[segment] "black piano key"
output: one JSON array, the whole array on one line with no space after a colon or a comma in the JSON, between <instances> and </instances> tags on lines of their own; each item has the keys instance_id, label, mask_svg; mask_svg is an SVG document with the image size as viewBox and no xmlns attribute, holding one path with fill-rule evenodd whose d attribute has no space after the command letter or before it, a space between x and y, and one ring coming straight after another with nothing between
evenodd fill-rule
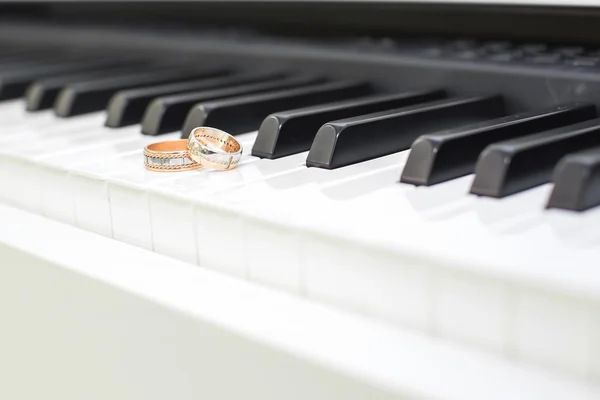
<instances>
[{"instance_id":1,"label":"black piano key","mask_svg":"<svg viewBox=\"0 0 600 400\"><path fill-rule=\"evenodd\" d=\"M157 97L169 95L176 95L191 92L203 91L209 89L224 88L244 84L256 82L262 82L283 77L283 74L259 74L254 73L250 74L231 75L209 79L203 79L172 84L168 84L121 91L115 94L111 99L107 108L108 114L105 126L116 128L139 123L142 119L147 106ZM179 123L176 129L180 128L181 123Z\"/></svg>"},{"instance_id":2,"label":"black piano key","mask_svg":"<svg viewBox=\"0 0 600 400\"><path fill-rule=\"evenodd\" d=\"M413 144L408 159L401 176L401 182L419 185L432 185L463 176L474 172L477 159L485 147L493 143L568 125L596 117L596 109L592 104L573 103L530 112L513 115L445 131L420 136Z\"/></svg>"},{"instance_id":3,"label":"black piano key","mask_svg":"<svg viewBox=\"0 0 600 400\"><path fill-rule=\"evenodd\" d=\"M302 86L312 84L321 81L321 78L310 76L297 76L295 77L279 78L236 86L218 89L193 92L170 96L160 97L151 102L146 111L142 120L142 133L149 135L156 135L164 133L176 131L181 129L189 110L195 105L204 101L246 95L250 93L260 93L285 88Z\"/></svg>"},{"instance_id":4,"label":"black piano key","mask_svg":"<svg viewBox=\"0 0 600 400\"><path fill-rule=\"evenodd\" d=\"M40 50L28 50L30 49L17 52L13 52L5 54L0 54L0 71L13 70L19 70L25 68L38 67L43 65L46 66L66 61L75 61L82 58L84 56L68 55L66 56L58 54L50 49Z\"/></svg>"},{"instance_id":5,"label":"black piano key","mask_svg":"<svg viewBox=\"0 0 600 400\"><path fill-rule=\"evenodd\" d=\"M20 57L30 57L38 54L38 49L22 48L4 48L0 50L0 59L17 59Z\"/></svg>"},{"instance_id":6,"label":"black piano key","mask_svg":"<svg viewBox=\"0 0 600 400\"><path fill-rule=\"evenodd\" d=\"M88 71L71 74L60 75L35 81L29 85L25 92L26 106L26 111L38 111L52 108L59 93L62 89L70 84L102 78L111 78L123 75L130 75L136 72L147 71L146 66L139 63L122 63L120 64L108 64L104 66L98 65ZM148 68L153 68L149 65Z\"/></svg>"},{"instance_id":7,"label":"black piano key","mask_svg":"<svg viewBox=\"0 0 600 400\"><path fill-rule=\"evenodd\" d=\"M39 63L45 61L43 60L48 59L39 54L20 53L18 54L0 54L0 70L9 68L18 64L25 64L30 63L30 65L35 65L32 63L36 62Z\"/></svg>"},{"instance_id":8,"label":"black piano key","mask_svg":"<svg viewBox=\"0 0 600 400\"><path fill-rule=\"evenodd\" d=\"M497 96L483 97L455 98L381 112L330 122L320 128L310 149L307 159L307 166L332 169L364 161L408 149L414 140L423 134L437 131L444 128L455 127L504 115L504 105L501 97Z\"/></svg>"},{"instance_id":9,"label":"black piano key","mask_svg":"<svg viewBox=\"0 0 600 400\"><path fill-rule=\"evenodd\" d=\"M580 152L571 154L561 159L554 170L553 177L554 186L546 208L556 208L577 211L584 211L593 207L600 205L600 146Z\"/></svg>"},{"instance_id":10,"label":"black piano key","mask_svg":"<svg viewBox=\"0 0 600 400\"><path fill-rule=\"evenodd\" d=\"M73 83L65 87L61 90L55 103L54 108L56 115L62 117L69 117L102 110L107 106L108 102L114 93L121 90L144 86L154 84L158 84L172 82L178 82L198 78L206 75L207 71L202 69L194 70L187 68L164 68L149 72L136 73L116 77L95 79L89 81Z\"/></svg>"},{"instance_id":11,"label":"black piano key","mask_svg":"<svg viewBox=\"0 0 600 400\"><path fill-rule=\"evenodd\" d=\"M94 68L98 61L87 61L76 60L72 61L51 62L46 64L34 62L11 64L11 67L2 68L0 65L0 100L13 99L23 96L28 86L36 79L69 73L76 73Z\"/></svg>"},{"instance_id":12,"label":"black piano key","mask_svg":"<svg viewBox=\"0 0 600 400\"><path fill-rule=\"evenodd\" d=\"M219 100L200 104L191 111L184 127L189 130L189 126L209 126L221 129L231 134L237 134L257 130L265 117L274 112L310 105L335 101L372 94L374 89L368 84L354 81L339 81L306 87L229 99Z\"/></svg>"},{"instance_id":13,"label":"black piano key","mask_svg":"<svg viewBox=\"0 0 600 400\"><path fill-rule=\"evenodd\" d=\"M552 176L552 171L558 161L566 154L600 145L600 119L593 119L576 124L539 133L515 139L499 142L488 146L481 155L475 169L475 176L470 192L477 195L501 198L549 182Z\"/></svg>"},{"instance_id":14,"label":"black piano key","mask_svg":"<svg viewBox=\"0 0 600 400\"><path fill-rule=\"evenodd\" d=\"M252 155L267 158L273 159L309 150L318 129L326 122L356 116L435 100L444 97L445 93L440 90L370 96L353 100L348 100L275 113L267 117L260 126L258 136L252 149Z\"/></svg>"},{"instance_id":15,"label":"black piano key","mask_svg":"<svg viewBox=\"0 0 600 400\"><path fill-rule=\"evenodd\" d=\"M94 53L82 52L60 52L50 49L45 49L44 51L40 51L23 54L3 60L0 58L0 76L7 74L34 74L40 77L51 76L63 73L82 71L92 67L97 64L104 64L112 62L122 62L123 57L115 57L114 53L107 53L99 51Z\"/></svg>"}]
</instances>

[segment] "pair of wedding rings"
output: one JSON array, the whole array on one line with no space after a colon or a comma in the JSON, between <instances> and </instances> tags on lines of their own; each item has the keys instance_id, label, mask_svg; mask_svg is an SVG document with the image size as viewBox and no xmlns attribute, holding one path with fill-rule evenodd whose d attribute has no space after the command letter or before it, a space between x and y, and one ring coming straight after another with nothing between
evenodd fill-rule
<instances>
[{"instance_id":1,"label":"pair of wedding rings","mask_svg":"<svg viewBox=\"0 0 600 400\"><path fill-rule=\"evenodd\" d=\"M152 171L163 172L185 171L197 169L203 167L220 170L232 170L239 164L243 150L241 144L231 135L218 129L207 127L198 127L191 132L187 140L166 141L152 144L145 147L144 152L144 163L146 168Z\"/></svg>"}]
</instances>

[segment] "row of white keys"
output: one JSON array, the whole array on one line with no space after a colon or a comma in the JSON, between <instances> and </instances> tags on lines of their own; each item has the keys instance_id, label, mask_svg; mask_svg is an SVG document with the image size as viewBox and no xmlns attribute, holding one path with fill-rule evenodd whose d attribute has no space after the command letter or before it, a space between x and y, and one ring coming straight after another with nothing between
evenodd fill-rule
<instances>
[{"instance_id":1,"label":"row of white keys","mask_svg":"<svg viewBox=\"0 0 600 400\"><path fill-rule=\"evenodd\" d=\"M279 221L294 220L298 207L277 200L280 192L293 191L298 204L302 204L304 194L310 200L310 193L321 185L345 179L373 170L395 168L403 156L390 156L332 171L304 168L305 153L276 160L260 160L246 155L237 170L227 172L203 171L171 175L153 173L144 170L140 158L134 153L129 156L117 157L108 164L101 162L78 166L71 163L71 158L65 155L43 156L36 154L36 165L39 185L31 185L29 180L20 181L22 187L43 192L42 213L124 241L203 265L218 266L223 263L232 272L300 292L304 291L297 262L293 260L285 270L279 266L286 262L285 258L297 260L286 252L286 246L269 246L281 249L278 257L244 257L243 254L261 252L271 241L247 240L245 229L235 229L229 225L237 223L237 208L245 209L251 214L263 206L273 214L270 218ZM222 238L212 232L227 231L227 240L243 251L237 256L224 260L219 250ZM247 150L251 147L256 134L239 137ZM91 136L114 136L114 131L104 128L93 128L98 131ZM78 147L69 150L72 157L79 159L82 149ZM69 179L64 178L61 166L70 169ZM43 148L46 144L43 139L38 145ZM221 212L210 212L214 206Z\"/></svg>"},{"instance_id":2,"label":"row of white keys","mask_svg":"<svg viewBox=\"0 0 600 400\"><path fill-rule=\"evenodd\" d=\"M21 100L13 100L11 101L5 101L1 103L0 110L0 127L4 127L12 125L12 124L21 123L30 118L31 114L26 111L25 106L25 102Z\"/></svg>"},{"instance_id":3,"label":"row of white keys","mask_svg":"<svg viewBox=\"0 0 600 400\"><path fill-rule=\"evenodd\" d=\"M59 162L63 156L66 162L75 152L84 153L90 150L118 144L137 139L140 135L132 130L116 132L108 136L98 125L101 115L92 115L72 120L63 121L59 119L51 124L51 128L46 125L31 128L20 140L12 140L2 146L2 162L6 164L3 183L7 189L4 200L13 204L18 203L22 208L41 213L43 181L39 180L39 170L43 160L54 157ZM12 176L10 171L19 171L19 180ZM19 127L13 128L19 133Z\"/></svg>"},{"instance_id":4,"label":"row of white keys","mask_svg":"<svg viewBox=\"0 0 600 400\"><path fill-rule=\"evenodd\" d=\"M28 124L24 127L18 124L7 130L6 134L0 136L0 141L4 140L0 162L4 164L2 170L2 184L7 189L3 193L3 200L18 205L26 209L46 215L65 222L74 223L74 210L67 190L63 190L67 174L77 165L93 164L97 159L101 163L111 164L111 159L130 154L140 154L144 146L158 139L145 137L139 133L139 127L126 128L115 130L108 130L101 125L105 117L104 113L98 113L66 120L52 117L50 123L45 121L35 125ZM175 139L174 135L167 135L165 139ZM13 174L18 170L18 178Z\"/></svg>"},{"instance_id":5,"label":"row of white keys","mask_svg":"<svg viewBox=\"0 0 600 400\"><path fill-rule=\"evenodd\" d=\"M306 169L303 165L306 153L277 160L261 160L246 155L237 170L225 172L210 171L196 171L174 174L162 174L146 171L143 167L141 152L133 150L140 139L130 140L126 133L128 129L131 137L141 137L136 126L116 131L99 127L90 119L90 133L81 137L85 143L71 146L77 139L71 134L65 134L59 139L40 139L36 149L53 149L40 152L34 151L35 156L20 154L17 158L32 161L38 185L31 185L32 179L25 179L15 184L23 191L28 189L43 193L41 204L28 205L44 214L123 241L190 261L210 265L212 260L218 261L218 252L198 253L197 249L206 247L209 242L194 238L206 236L206 231L194 232L198 226L206 228L207 224L197 223L199 218L176 218L196 203L213 204L210 194L230 188L241 187L251 182L256 183L270 176ZM256 133L238 136L247 151L252 146ZM172 204L177 197L188 203L188 207ZM245 262L232 263L236 268L246 270ZM106 156L107 160L92 162L95 158ZM115 145L128 148L113 152ZM217 207L228 205L223 201L218 201ZM160 201L161 196L170 199L166 203ZM147 141L163 140L163 137L152 138ZM238 204L235 198L231 205L234 209ZM57 151L62 145L69 150ZM221 226L217 225L213 229L218 232ZM32 195L26 197L36 198L40 196ZM87 160L83 165L79 160Z\"/></svg>"},{"instance_id":6,"label":"row of white keys","mask_svg":"<svg viewBox=\"0 0 600 400\"><path fill-rule=\"evenodd\" d=\"M104 235L194 263L221 270L366 313L483 346L495 351L512 351L523 357L582 373L590 368L588 357L582 356L590 348L581 346L564 357L565 346L583 342L574 340L583 328L556 340L538 341L538 326L526 325L521 330L508 325L511 292L501 278L526 279L522 270L516 276L500 269L507 265L515 272L520 267L530 273L528 283L534 283L541 271L535 271L528 265L544 247L534 231L526 237L502 233L510 227L514 209L525 210L515 224L546 218L539 206L545 187L502 200L480 199L466 194L470 176L425 189L396 183L407 153L400 153L331 171L304 167L305 153L274 160L260 160L246 154L238 169L226 172L201 170L174 174L153 173L144 169L141 150L144 143L177 138L177 134L155 137L140 136L138 126L116 130L104 128L97 122L104 116L96 114L71 120L52 120L54 135L44 137L43 123L22 125L23 140L11 139L4 150L2 181L9 189L9 200L21 206ZM564 322L579 328L586 320L578 308L566 308L555 321L544 320L540 326L551 329ZM561 279L558 261L574 252L557 244L550 251L557 257L549 275ZM481 224L479 218L488 206L499 232ZM519 321L548 305L530 301ZM238 136L248 154L256 133ZM521 241L536 248L529 252L519 253ZM509 246L499 257L490 258L489 253ZM446 260L454 261L451 268L436 268ZM590 277L590 271L583 265L580 277ZM31 152L23 143L37 142ZM575 252L583 264L587 254ZM422 259L431 259L431 266L423 267ZM506 338L515 328L515 340ZM60 126L74 127L61 132Z\"/></svg>"},{"instance_id":7,"label":"row of white keys","mask_svg":"<svg viewBox=\"0 0 600 400\"><path fill-rule=\"evenodd\" d=\"M153 225L155 249L159 251L166 250L166 254L176 256L182 252L185 247L194 248L198 251L196 262L200 265L219 269L238 276L247 277L247 261L249 257L246 250L244 232L236 211L237 205L217 201L216 193L248 185L254 182L260 182L268 177L303 168L306 153L275 160L262 160L253 157L253 162L242 164L235 170L226 172L214 171L206 171L204 175L194 182L190 181L178 181L178 198L173 198L171 188L153 184L149 191ZM185 243L177 241L175 234L177 226L185 226L188 239ZM168 216L176 216L176 220L171 220ZM223 258L224 250L228 256Z\"/></svg>"},{"instance_id":8,"label":"row of white keys","mask_svg":"<svg viewBox=\"0 0 600 400\"><path fill-rule=\"evenodd\" d=\"M35 125L20 123L2 129L0 136L0 162L2 166L0 170L0 182L5 189L0 195L1 200L35 211L35 209L30 208L27 201L36 202L39 196L32 197L25 197L19 190L28 190L22 186L27 182L32 167L33 169L32 157L39 155L51 153L53 148L59 151L64 151L69 139L82 135L87 135L89 130L96 129L100 120L97 116L88 116L70 120L64 120L54 117L49 113L45 113L50 116L51 122L45 121ZM61 141L63 145L55 146L51 145Z\"/></svg>"},{"instance_id":9,"label":"row of white keys","mask_svg":"<svg viewBox=\"0 0 600 400\"><path fill-rule=\"evenodd\" d=\"M196 187L200 195L221 190L221 184L225 188L237 185L243 182L253 181L254 185L247 185L242 189L226 192L219 196L219 203L224 203L224 199L229 198L228 203L256 203L259 207L266 204L269 212L284 213L283 217L288 220L285 213L289 213L292 219L302 213L284 202L273 201L273 195L279 193L276 189L280 182L282 187L289 187L295 200L300 199L303 194L308 194L306 201L315 201L319 192L313 193L304 188L312 183L318 183L320 179L325 181L330 180L343 179L345 175L349 178L349 184L358 187L352 180L364 169L368 172L371 167L375 172L380 168L376 165L381 161L375 160L332 171L302 168L302 161L305 155L301 154L279 160L263 160L251 169L242 166L237 170L225 174L213 173L205 175L210 179L196 178L194 183L204 185ZM40 161L46 158L56 161L54 165L61 165L61 157L65 160L63 166L80 159L93 160L95 146L120 145L124 146L123 152L133 151L142 136L137 134L139 127L126 128L117 131L104 128L98 128L96 124L103 115L94 115L71 120L55 120L56 127L76 126L76 130L62 133L62 138L46 138L47 131L42 129L31 133L25 144L18 142L17 151L11 153L11 157L26 160L26 165L33 159ZM393 173L396 165L401 166L400 160L391 156L382 158L381 167ZM293 160L291 171L287 171L286 167L263 174L261 170L265 166L288 162L286 160ZM315 219L315 213L325 209L326 202L318 200L319 207L310 211L308 217ZM393 191L405 185L397 186L395 180L387 179ZM348 232L344 224L325 224L334 228L339 226L343 232ZM262 181L262 177L267 177L273 174L282 176L268 181ZM401 216L404 220L412 214L400 210ZM250 171L257 171L256 177L248 178ZM114 154L109 147L109 155L117 155L123 153L118 150ZM302 216L300 222L312 220ZM378 218L370 218L366 222L374 221L378 222ZM337 214L325 212L324 217ZM99 151L98 156L103 157L106 153ZM89 126L89 132L85 132L86 122ZM120 180L127 182L127 175ZM9 192L16 196L19 191ZM149 142L158 138L147 138ZM33 148L22 148L34 144ZM179 175L173 182L179 182ZM160 192L161 185L155 185ZM192 190L193 184L185 190ZM120 167L113 171L123 171ZM152 185L154 178L147 183ZM25 196L32 199L38 196ZM247 148L252 140L248 139ZM335 209L339 205L333 202ZM278 210L278 204L284 204ZM164 179L156 177L159 182ZM345 201L340 203L342 205L348 203ZM48 128L44 125L38 128ZM296 193L293 189L300 189Z\"/></svg>"},{"instance_id":10,"label":"row of white keys","mask_svg":"<svg viewBox=\"0 0 600 400\"><path fill-rule=\"evenodd\" d=\"M150 249L154 248L149 217L148 202L146 196L147 188L152 185L167 186L176 181L202 176L204 170L173 173L161 173L148 171L144 168L141 150L143 146L139 146L138 151L127 154L105 161L74 166L70 171L69 180L74 197L75 217L78 225L98 233L108 236L142 247ZM179 133L154 137L143 137L146 143L158 141L178 139ZM252 157L244 157L243 163L252 162ZM139 126L134 126L129 129L139 132Z\"/></svg>"},{"instance_id":11,"label":"row of white keys","mask_svg":"<svg viewBox=\"0 0 600 400\"><path fill-rule=\"evenodd\" d=\"M160 187L169 188L172 195L176 192L175 188L179 188L180 192L194 190L198 183L206 178L209 172L203 169L181 173L159 173L146 170L140 160L133 168L123 171L119 171L115 169L115 173L110 173L106 175L108 195L112 224L112 233L116 239L148 249L170 248L168 244L155 243L154 236L158 238L165 235L171 240L178 243L176 251L167 251L163 253L187 261L196 263L196 255L195 242L189 246L185 246L191 237L186 225L178 225L177 222L191 223L191 219L182 221L176 217L189 208L184 205L163 216L169 224L176 224L169 232L160 232L160 221L157 222L158 226L154 228L151 223L157 219L150 216L159 216L158 212L150 209L150 203L148 192L151 187ZM243 145L253 141L256 133L237 136ZM245 154L240 162L240 167L258 160ZM91 177L88 171L87 178Z\"/></svg>"},{"instance_id":12,"label":"row of white keys","mask_svg":"<svg viewBox=\"0 0 600 400\"><path fill-rule=\"evenodd\" d=\"M581 232L597 227L600 212L581 214L557 211L545 211L543 205L552 186L546 185L503 199L481 198L468 194L472 175L434 186L418 188L398 183L400 165L307 190L289 190L268 207L258 207L260 216L274 215L273 206L277 204L303 204L284 216L289 232L303 231L300 272L307 295L407 324L447 337L483 347L489 350L588 377L600 378L600 370L593 355L600 351L600 340L598 336L600 301L600 271L596 268L600 255L600 235L587 236ZM336 239L333 244L316 232Z\"/></svg>"},{"instance_id":13,"label":"row of white keys","mask_svg":"<svg viewBox=\"0 0 600 400\"><path fill-rule=\"evenodd\" d=\"M593 268L599 247L578 251L548 238L549 233L543 223L553 220L542 207L550 186L542 186L502 200L480 198L468 194L470 175L429 189L397 183L407 151L334 171L303 168L299 163L295 168L242 185L225 188L209 196L198 193L192 200L195 206L183 220L194 214L200 264L215 266L225 263L230 272L325 300L476 344L501 353L516 353L525 359L545 363L586 376L590 370L589 347L579 338L590 336L589 325L592 313L584 300L557 313L558 318L543 317L556 301L564 306L562 295L572 295L585 286L591 290L600 287L600 276ZM303 237L304 230L349 239L354 246L334 246L323 240ZM558 291L558 298L544 298L548 303L540 303L536 291L523 291L525 285L541 284ZM222 257L223 246L244 249L239 256ZM573 255L581 267L580 275L564 267ZM523 307L514 312L510 299L519 294ZM559 333L545 341L538 339L546 328ZM562 213L559 219L581 221L581 216ZM357 244L373 244L379 251L363 251ZM509 324L512 318L540 323ZM445 268L427 268L424 259ZM412 256L420 261L411 267ZM255 167L272 161L260 160Z\"/></svg>"}]
</instances>

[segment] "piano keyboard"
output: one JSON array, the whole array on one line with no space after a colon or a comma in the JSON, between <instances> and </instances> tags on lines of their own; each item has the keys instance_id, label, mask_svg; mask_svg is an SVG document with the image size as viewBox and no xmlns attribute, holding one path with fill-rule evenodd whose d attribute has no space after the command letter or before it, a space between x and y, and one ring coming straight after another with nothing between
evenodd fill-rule
<instances>
[{"instance_id":1,"label":"piano keyboard","mask_svg":"<svg viewBox=\"0 0 600 400\"><path fill-rule=\"evenodd\" d=\"M15 46L4 38L19 37L25 26L4 26L0 53L0 200L8 205L189 263L292 293L305 298L508 358L587 381L600 381L600 367L593 356L600 350L599 256L600 178L599 51L587 48L491 42L452 41L429 43L394 42L391 47L374 44L365 49L350 41L320 44L249 37L245 41L216 36L148 38L137 32L110 33L121 40L112 48L83 49L73 29L37 26ZM246 150L237 169L225 172L204 170L163 174L144 169L142 147L158 141L186 138L194 127L206 125L233 133ZM102 36L91 30L84 35L101 44ZM163 55L155 50L177 43ZM54 51L39 51L53 42Z\"/></svg>"}]
</instances>

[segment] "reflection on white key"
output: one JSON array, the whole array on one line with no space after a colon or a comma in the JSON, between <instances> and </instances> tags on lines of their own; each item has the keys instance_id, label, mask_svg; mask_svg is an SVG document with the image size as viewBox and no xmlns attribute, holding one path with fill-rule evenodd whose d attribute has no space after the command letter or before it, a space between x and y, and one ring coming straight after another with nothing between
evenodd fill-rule
<instances>
[{"instance_id":1,"label":"reflection on white key","mask_svg":"<svg viewBox=\"0 0 600 400\"><path fill-rule=\"evenodd\" d=\"M49 137L36 140L29 140L25 143L14 144L6 146L4 151L23 156L29 156L40 157L61 152L68 153L86 148L91 146L102 145L121 142L139 138L141 135L136 127L125 128L120 130L110 130L100 127L96 127L88 130L73 131L68 134L63 134L56 137Z\"/></svg>"},{"instance_id":2,"label":"reflection on white key","mask_svg":"<svg viewBox=\"0 0 600 400\"><path fill-rule=\"evenodd\" d=\"M115 159L124 155L138 155L146 145L154 142L157 138L140 135L127 141L117 142L109 141L100 145L64 154L52 155L41 157L38 161L38 182L42 192L42 208L41 213L54 219L69 223L75 224L75 211L73 203L73 196L69 172L79 166L100 161L109 165ZM173 134L163 138L165 140L176 140L178 135Z\"/></svg>"},{"instance_id":3,"label":"reflection on white key","mask_svg":"<svg viewBox=\"0 0 600 400\"><path fill-rule=\"evenodd\" d=\"M85 161L78 157L74 157L74 164L68 166L69 174L68 185L71 189L74 200L75 223L81 227L106 236L112 236L112 222L110 216L110 206L106 184L107 179L114 176L125 175L130 171L134 174L139 173L156 176L152 174L165 175L158 173L152 173L145 170L143 162L143 147L156 141L173 140L179 139L179 133L164 135L157 137L141 135L137 133L133 141L119 142L112 142L108 146L95 147L89 151L99 151L111 153L111 158L93 162ZM139 132L139 126L130 128L135 132Z\"/></svg>"},{"instance_id":4,"label":"reflection on white key","mask_svg":"<svg viewBox=\"0 0 600 400\"><path fill-rule=\"evenodd\" d=\"M21 100L12 100L10 101L5 101L1 102L0 113L0 127L2 130L0 136L5 132L4 127L28 121L32 114L26 112L26 106L25 101Z\"/></svg>"},{"instance_id":5,"label":"reflection on white key","mask_svg":"<svg viewBox=\"0 0 600 400\"><path fill-rule=\"evenodd\" d=\"M234 204L253 204L257 207L261 207L266 204L264 200L271 196L277 198L285 192L294 192L287 197L310 195L322 186L339 182L366 172L370 172L398 165L403 156L398 154L391 155L333 170L306 167L302 164L269 178L252 182L247 185L218 193L219 199ZM289 213L289 207L284 203L275 202L276 207L280 205ZM305 157L306 152L299 155L286 157L282 159L292 157Z\"/></svg>"},{"instance_id":6,"label":"reflection on white key","mask_svg":"<svg viewBox=\"0 0 600 400\"><path fill-rule=\"evenodd\" d=\"M111 219L112 223L112 233L116 239L135 245L149 249L154 249L148 197L148 191L151 187L164 185L168 187L171 180L177 182L198 174L205 174L204 171L164 172L156 172L147 170L144 166L142 153L140 152L138 161L135 166L122 173L107 174L108 193Z\"/></svg>"},{"instance_id":7,"label":"reflection on white key","mask_svg":"<svg viewBox=\"0 0 600 400\"><path fill-rule=\"evenodd\" d=\"M79 132L85 132L91 129L96 129L103 126L105 118L105 113L95 113L67 119L59 118L48 112L46 118L29 120L24 124L17 124L7 127L2 127L2 132L0 135L0 143L9 143L13 142L24 141L31 139L42 139L56 135L71 134Z\"/></svg>"},{"instance_id":8,"label":"reflection on white key","mask_svg":"<svg viewBox=\"0 0 600 400\"><path fill-rule=\"evenodd\" d=\"M70 172L70 185L73 195L76 225L80 227L102 235L112 237L112 225L107 185L106 181L111 175L122 174L139 167L143 160L143 150L115 157L108 162L104 160L75 166Z\"/></svg>"}]
</instances>

